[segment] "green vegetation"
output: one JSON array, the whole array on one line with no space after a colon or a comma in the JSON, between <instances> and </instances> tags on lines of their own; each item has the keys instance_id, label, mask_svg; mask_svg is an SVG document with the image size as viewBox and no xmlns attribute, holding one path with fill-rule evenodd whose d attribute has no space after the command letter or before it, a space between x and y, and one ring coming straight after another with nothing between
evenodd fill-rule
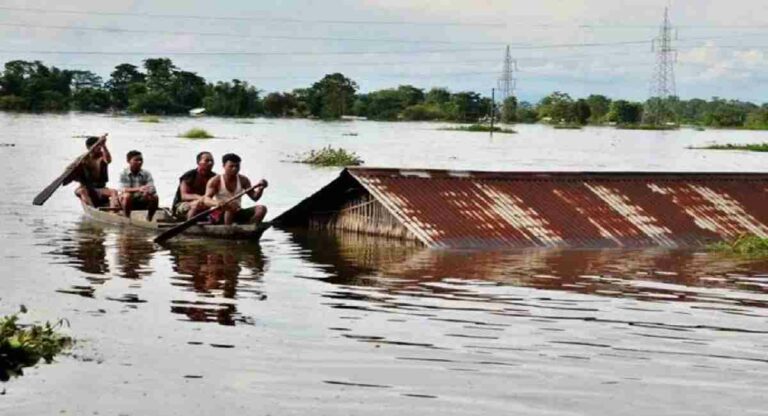
<instances>
[{"instance_id":1,"label":"green vegetation","mask_svg":"<svg viewBox=\"0 0 768 416\"><path fill-rule=\"evenodd\" d=\"M615 127L619 129L630 130L675 130L679 128L679 126L673 125L664 125L642 124L619 124Z\"/></svg>"},{"instance_id":2,"label":"green vegetation","mask_svg":"<svg viewBox=\"0 0 768 416\"><path fill-rule=\"evenodd\" d=\"M155 116L146 116L139 119L139 122L148 123L160 123L160 118Z\"/></svg>"},{"instance_id":3,"label":"green vegetation","mask_svg":"<svg viewBox=\"0 0 768 416\"><path fill-rule=\"evenodd\" d=\"M462 126L443 128L439 130L454 131L479 132L489 132L491 131L501 133L512 134L517 133L515 130L503 128L496 126L491 129L490 125L480 124L474 124L467 126Z\"/></svg>"},{"instance_id":4,"label":"green vegetation","mask_svg":"<svg viewBox=\"0 0 768 416\"><path fill-rule=\"evenodd\" d=\"M330 146L319 149L321 150L312 150L308 153L297 155L296 162L322 166L353 166L362 165L363 161L356 153L348 151L342 148L335 149Z\"/></svg>"},{"instance_id":5,"label":"green vegetation","mask_svg":"<svg viewBox=\"0 0 768 416\"><path fill-rule=\"evenodd\" d=\"M762 143L758 144L746 144L742 145L732 144L715 144L702 147L689 147L692 149L698 149L721 150L740 150L760 152L768 152L768 143Z\"/></svg>"},{"instance_id":6,"label":"green vegetation","mask_svg":"<svg viewBox=\"0 0 768 416\"><path fill-rule=\"evenodd\" d=\"M752 235L747 235L745 234L729 242L722 242L711 244L707 246L708 250L725 254L754 258L763 258L768 257L768 238L763 238Z\"/></svg>"},{"instance_id":7,"label":"green vegetation","mask_svg":"<svg viewBox=\"0 0 768 416\"><path fill-rule=\"evenodd\" d=\"M200 128L192 128L179 136L179 137L191 139L208 139L216 137L205 130Z\"/></svg>"},{"instance_id":8,"label":"green vegetation","mask_svg":"<svg viewBox=\"0 0 768 416\"><path fill-rule=\"evenodd\" d=\"M553 125L553 128L558 129L570 129L577 130L582 129L582 126L578 124L568 123L564 123L562 124L557 124Z\"/></svg>"},{"instance_id":9,"label":"green vegetation","mask_svg":"<svg viewBox=\"0 0 768 416\"><path fill-rule=\"evenodd\" d=\"M18 314L14 314L4 317L0 317L0 381L7 381L13 376L18 376L23 374L22 368L36 365L41 359L50 364L54 357L63 350L72 344L71 338L57 333L58 329L64 324L63 320L53 324L47 322L43 325L31 325L27 326L18 324ZM21 314L26 311L22 306Z\"/></svg>"},{"instance_id":10,"label":"green vegetation","mask_svg":"<svg viewBox=\"0 0 768 416\"><path fill-rule=\"evenodd\" d=\"M494 106L490 99L472 91L452 92L442 87L427 89L406 85L358 94L358 84L340 73L329 74L307 87L285 92L271 92L265 95L256 87L237 79L227 82L210 83L198 75L179 68L168 58L151 58L143 61L141 67L128 63L118 64L106 79L90 71L64 70L35 61L17 60L6 62L0 74L0 110L41 112L56 111L125 112L144 115L187 114L190 109L204 107L207 114L217 116L249 117L261 115L269 117L303 117L337 121L343 116L355 116L375 120L478 122L492 115L505 123L533 123L540 122L578 126L607 124L644 129L666 129L668 125L693 125L709 128L731 128L768 130L768 105L719 98L682 100L677 97L664 99L652 98L640 103L593 94L583 98L575 98L564 92L556 91L544 97L537 103L521 102L515 97L509 97L499 106Z\"/></svg>"}]
</instances>

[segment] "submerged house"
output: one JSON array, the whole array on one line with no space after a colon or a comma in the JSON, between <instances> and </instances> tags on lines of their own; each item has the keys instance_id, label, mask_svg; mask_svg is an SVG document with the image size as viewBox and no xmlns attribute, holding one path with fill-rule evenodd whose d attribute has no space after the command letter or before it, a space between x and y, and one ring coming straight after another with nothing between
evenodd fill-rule
<instances>
[{"instance_id":1,"label":"submerged house","mask_svg":"<svg viewBox=\"0 0 768 416\"><path fill-rule=\"evenodd\" d=\"M609 247L699 247L710 242L733 238L747 233L768 238L768 174L752 173L544 172L489 172L360 168L347 168L334 181L273 220L276 226L286 228L334 229L411 240L432 248L487 249L542 247L598 248Z\"/></svg>"}]
</instances>

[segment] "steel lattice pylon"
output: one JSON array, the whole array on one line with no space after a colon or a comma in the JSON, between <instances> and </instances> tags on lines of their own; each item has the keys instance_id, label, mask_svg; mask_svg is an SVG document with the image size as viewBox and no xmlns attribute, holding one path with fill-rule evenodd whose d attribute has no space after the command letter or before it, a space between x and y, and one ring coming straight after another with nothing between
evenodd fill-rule
<instances>
[{"instance_id":1,"label":"steel lattice pylon","mask_svg":"<svg viewBox=\"0 0 768 416\"><path fill-rule=\"evenodd\" d=\"M512 59L509 46L507 46L504 61L502 73L498 80L498 86L500 94L500 99L502 103L509 97L514 95L514 91L516 87L516 80L513 73L517 70L517 62Z\"/></svg>"},{"instance_id":2,"label":"steel lattice pylon","mask_svg":"<svg viewBox=\"0 0 768 416\"><path fill-rule=\"evenodd\" d=\"M677 60L677 51L672 47L673 35L673 28L670 22L668 8L664 9L664 19L660 31L659 36L653 40L652 48L656 53L656 64L649 92L650 100L649 116L651 122L655 124L661 124L670 120L671 114L666 104L669 98L677 96L674 70L674 66Z\"/></svg>"}]
</instances>

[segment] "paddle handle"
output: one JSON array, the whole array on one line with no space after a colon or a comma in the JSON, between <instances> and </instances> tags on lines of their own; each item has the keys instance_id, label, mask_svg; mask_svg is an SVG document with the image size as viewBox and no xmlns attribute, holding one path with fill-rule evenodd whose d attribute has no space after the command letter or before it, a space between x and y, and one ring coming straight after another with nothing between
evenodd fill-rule
<instances>
[{"instance_id":1,"label":"paddle handle","mask_svg":"<svg viewBox=\"0 0 768 416\"><path fill-rule=\"evenodd\" d=\"M88 156L93 152L95 148L103 144L106 139L107 134L103 134L99 139L91 148L66 167L63 173L38 194L33 200L33 205L43 205L59 187L68 182L69 178L84 160Z\"/></svg>"}]
</instances>

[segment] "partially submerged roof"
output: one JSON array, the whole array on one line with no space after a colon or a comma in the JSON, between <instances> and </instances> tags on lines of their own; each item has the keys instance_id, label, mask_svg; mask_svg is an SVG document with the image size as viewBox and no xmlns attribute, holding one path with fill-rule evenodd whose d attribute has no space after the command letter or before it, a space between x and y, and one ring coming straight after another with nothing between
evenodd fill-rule
<instances>
[{"instance_id":1,"label":"partially submerged roof","mask_svg":"<svg viewBox=\"0 0 768 416\"><path fill-rule=\"evenodd\" d=\"M709 242L738 237L746 233L768 238L768 173L656 173L634 172L490 172L349 168L341 172L340 176L322 189L275 219L275 223L285 227L306 226L315 213L338 212L350 198L366 193L378 202L418 240L427 246L439 248L606 247L697 247Z\"/></svg>"}]
</instances>

